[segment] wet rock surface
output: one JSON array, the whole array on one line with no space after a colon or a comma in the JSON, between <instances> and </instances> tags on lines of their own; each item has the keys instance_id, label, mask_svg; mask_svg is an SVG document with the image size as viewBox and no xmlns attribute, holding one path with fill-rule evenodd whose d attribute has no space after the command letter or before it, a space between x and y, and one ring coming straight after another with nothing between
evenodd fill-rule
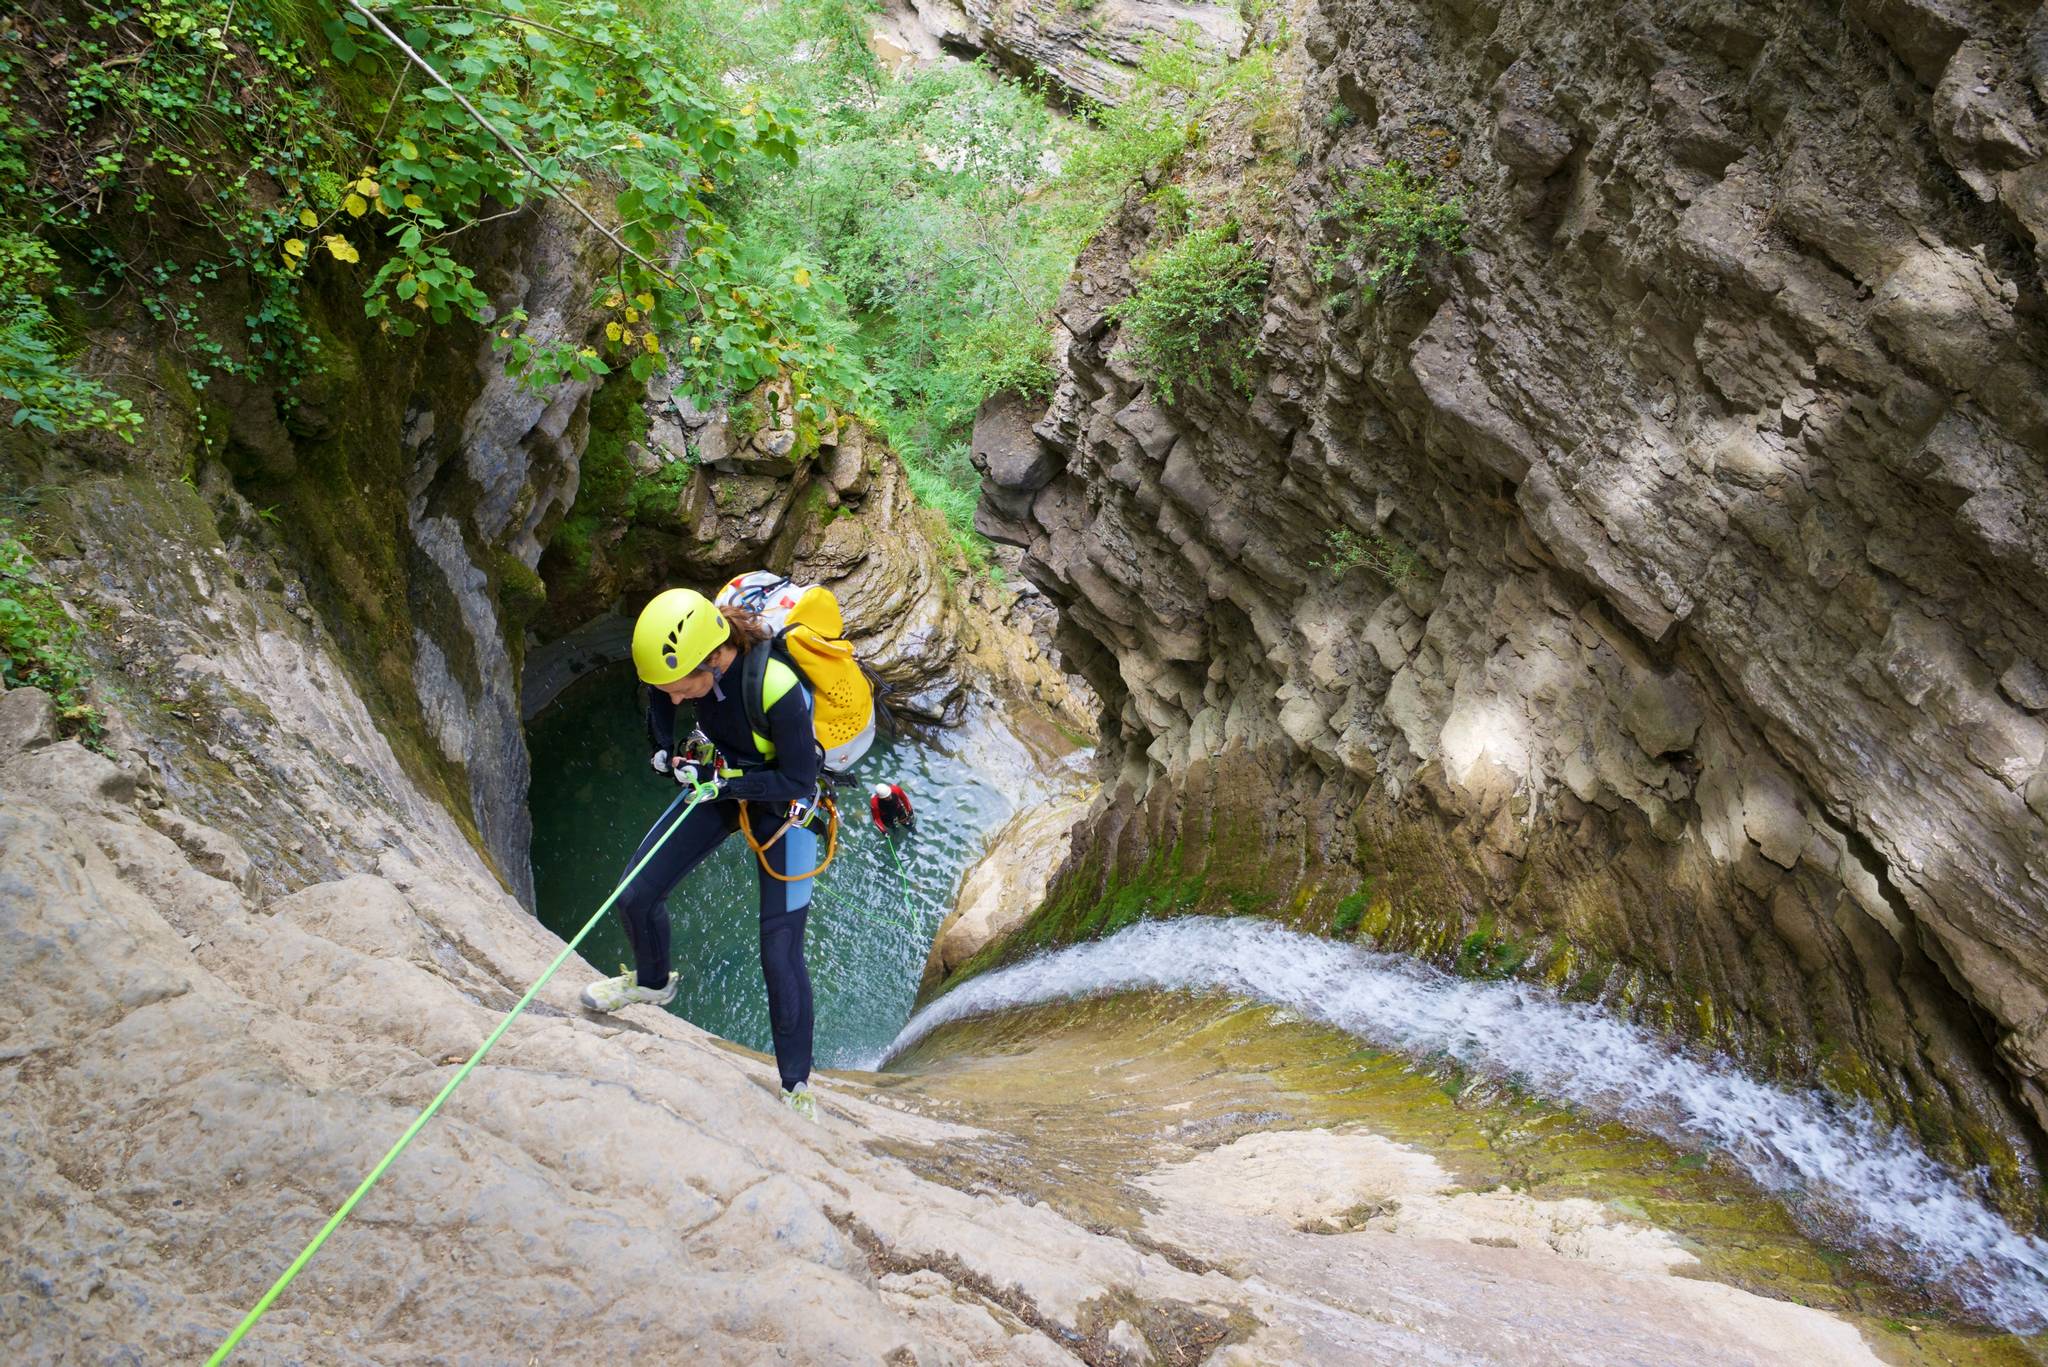
<instances>
[{"instance_id":1,"label":"wet rock surface","mask_svg":"<svg viewBox=\"0 0 2048 1367\"><path fill-rule=\"evenodd\" d=\"M1246 899L1328 926L1347 895L1385 909L1349 919L1389 946L1533 974L1876 1104L1963 1168L1986 1166L2009 1208L2036 1211L2048 1104L2048 855L2037 802L2048 742L2033 683L2048 654L2048 551L2037 506L2048 482L2039 93L2023 76L2042 22L2019 7L1879 5L1833 10L1710 4L1653 16L1522 7L1322 4L1300 19L1302 157L1275 209L1246 232L1272 266L1252 395L1192 393L1168 408L1126 363L1105 309L1126 293L1155 221L1139 203L1090 248L1064 298L1066 373L1028 451L988 461L987 528L1026 547L1025 572L1060 604L1062 650L1103 696L1112 791L1071 874L1077 899L1166 878L1166 856L1223 837L1260 852L1261 868L1232 875ZM1313 268L1335 192L1355 170L1399 159L1463 197L1469 255L1428 259L1426 280L1372 302L1332 294ZM1393 583L1333 551L1370 537L1415 558ZM1211 172L1249 171L1254 150L1222 147Z\"/></svg>"},{"instance_id":2,"label":"wet rock surface","mask_svg":"<svg viewBox=\"0 0 2048 1367\"><path fill-rule=\"evenodd\" d=\"M1094 797L1092 786L1022 810L990 838L986 852L962 877L952 911L935 932L923 974L921 992L930 990L977 953L1015 930L1043 900L1049 879L1069 848L1073 826L1085 815Z\"/></svg>"},{"instance_id":3,"label":"wet rock surface","mask_svg":"<svg viewBox=\"0 0 2048 1367\"><path fill-rule=\"evenodd\" d=\"M1470 1077L1384 1055L1283 1012L1222 998L1125 992L951 1023L912 1048L875 1094L878 1102L978 1130L939 1144L886 1144L888 1152L935 1179L1043 1205L1096 1229L1115 1229L1183 1266L1270 1278L1329 1311L1333 1331L1353 1312L1375 1319L1389 1337L1373 1342L1305 1338L1287 1361L1379 1361L1405 1350L1414 1361L1449 1352L1478 1361L1563 1361L1638 1353L1645 1360L1779 1361L1801 1352L1818 1362L2028 1361L2015 1340L1957 1330L1801 1238L1781 1209L1689 1155ZM1596 1327L1578 1318L1596 1297L1610 1315Z\"/></svg>"}]
</instances>

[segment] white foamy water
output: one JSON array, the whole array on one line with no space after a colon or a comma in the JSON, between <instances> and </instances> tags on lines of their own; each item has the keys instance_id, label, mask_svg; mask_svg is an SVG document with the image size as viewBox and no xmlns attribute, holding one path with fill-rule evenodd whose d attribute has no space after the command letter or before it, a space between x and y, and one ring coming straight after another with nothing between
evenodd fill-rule
<instances>
[{"instance_id":1,"label":"white foamy water","mask_svg":"<svg viewBox=\"0 0 2048 1367\"><path fill-rule=\"evenodd\" d=\"M1946 1288L1977 1313L2007 1331L2029 1334L2048 1328L2048 1242L2020 1234L1906 1137L1818 1094L1792 1092L1754 1080L1727 1064L1679 1056L1653 1035L1592 1006L1562 1002L1526 984L1476 982L1254 920L1192 917L1139 924L1106 940L1058 950L969 981L914 1016L889 1048L864 1066L879 1067L942 1025L959 1019L1060 1000L1131 990L1218 991L1282 1007L1382 1047L1420 1056L1446 1055L1482 1073L1516 1079L1537 1094L1615 1119L1675 1143L1717 1151L1827 1234L1901 1258L1910 1274Z\"/></svg>"}]
</instances>

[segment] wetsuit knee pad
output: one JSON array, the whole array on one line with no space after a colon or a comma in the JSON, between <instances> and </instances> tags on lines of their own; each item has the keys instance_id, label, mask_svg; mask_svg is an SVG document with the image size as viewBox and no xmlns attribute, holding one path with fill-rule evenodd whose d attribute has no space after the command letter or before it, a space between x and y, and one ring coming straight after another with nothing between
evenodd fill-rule
<instances>
[{"instance_id":1,"label":"wetsuit knee pad","mask_svg":"<svg viewBox=\"0 0 2048 1367\"><path fill-rule=\"evenodd\" d=\"M793 873L804 873L816 868L820 858L818 837L808 829L792 827L768 851L770 867L785 877ZM769 877L764 873L761 877L763 888L761 913L764 921L772 915L804 911L812 900L813 880L807 878L797 882L785 882Z\"/></svg>"}]
</instances>

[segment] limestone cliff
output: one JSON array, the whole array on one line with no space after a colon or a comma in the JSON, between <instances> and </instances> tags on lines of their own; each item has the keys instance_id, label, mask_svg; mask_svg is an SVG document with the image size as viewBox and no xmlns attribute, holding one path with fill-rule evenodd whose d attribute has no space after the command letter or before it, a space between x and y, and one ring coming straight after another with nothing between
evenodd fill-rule
<instances>
[{"instance_id":1,"label":"limestone cliff","mask_svg":"<svg viewBox=\"0 0 2048 1367\"><path fill-rule=\"evenodd\" d=\"M624 657L637 605L669 583L713 585L737 573L770 566L828 587L839 597L862 662L880 678L891 712L928 722L955 721L975 678L994 691L1028 700L1085 729L1089 722L1050 646L1052 612L1041 596L974 575L940 518L914 503L905 469L876 432L849 414L824 425L793 420L786 381L765 385L712 412L700 411L659 377L649 386L617 380L596 397L574 505L542 527L549 545L538 563L548 600L534 621L520 701L530 718L581 670Z\"/></svg>"},{"instance_id":2,"label":"limestone cliff","mask_svg":"<svg viewBox=\"0 0 2048 1367\"><path fill-rule=\"evenodd\" d=\"M949 536L912 503L901 464L851 418L826 432L793 430L786 386L766 386L710 416L675 399L666 381L563 382L538 391L514 380L483 329L457 324L405 341L374 329L353 297L312 296L321 363L294 383L250 364L207 385L160 386L147 393L144 438L131 449L107 438L3 439L11 485L34 491L45 556L101 630L87 639L105 674L125 678L137 744L169 775L174 755L203 755L217 768L191 794L202 810L289 801L300 778L264 774L250 746L279 729L274 700L238 694L224 684L219 653L256 649L260 637L220 636L221 609L197 621L170 607L155 552L164 544L200 552L188 571L212 593L225 586L275 588L287 620L267 629L333 635L339 661L413 780L448 808L518 898L532 902L524 719L607 642L621 642L639 600L669 582L702 583L768 564L828 581L845 599L864 656L901 712L940 721L957 709L970 670L986 671L1006 689L1073 714L1042 598L969 581ZM523 311L539 339L585 340L596 327L594 233L566 210L549 205L492 222L478 242L479 279L500 312ZM95 355L119 357L160 341L158 325L119 302L87 337ZM305 848L258 861L274 888L333 870L332 852ZM361 756L357 739L333 757Z\"/></svg>"},{"instance_id":3,"label":"limestone cliff","mask_svg":"<svg viewBox=\"0 0 2048 1367\"><path fill-rule=\"evenodd\" d=\"M1573 1342L1572 1360L1621 1364L1700 1350L1732 1360L1876 1362L1855 1327L1834 1316L1667 1272L1693 1257L1655 1231L1620 1229L1589 1201L1454 1201L1452 1174L1387 1140L1309 1133L1202 1157L1244 1114L1198 1047L1175 1063L1214 1115L1178 1140L1172 1104L1137 1118L1116 1068L1109 1100L1087 1098L1075 1078L1104 1082L1094 1059L1037 1082L1151 1134L1104 1133L1121 1166L1090 1170L1058 1156L1087 1126L1042 1127L970 1095L897 1096L902 1077L827 1079L824 1124L802 1122L777 1101L771 1068L652 1008L592 1019L573 1004L590 966L571 962L242 1344L236 1362L502 1362L677 1353L694 1362L799 1363L1413 1361L1419 1351L1528 1362L1530 1343ZM454 818L418 786L377 725L317 614L307 622L258 550L221 544L199 494L174 486L123 569L151 592L149 619L121 613L139 648L145 622L184 701L135 700L110 714L111 758L57 738L50 699L26 688L0 694L0 1347L9 1363L198 1361L207 1355L560 947L504 890ZM1090 1173L1087 1192L1142 1179L1157 1216L1108 1224L983 1175L1003 1168L1039 1183L1061 1170ZM1290 1179L1336 1160L1415 1212L1410 1234L1338 1227L1353 1188ZM1220 1223L1209 1192L1220 1184L1238 1194ZM78 497L111 502L125 486L99 483ZM1290 1191L1283 1202L1255 1194L1262 1175Z\"/></svg>"},{"instance_id":4,"label":"limestone cliff","mask_svg":"<svg viewBox=\"0 0 2048 1367\"><path fill-rule=\"evenodd\" d=\"M1913 0L1657 6L1325 2L1293 13L1296 146L1223 139L1177 172L1197 207L1260 175L1282 188L1264 204L1230 201L1269 270L1252 394L1194 393L1167 407L1133 367L1108 309L1132 289L1134 260L1172 233L1157 197L1135 201L1089 251L1063 300L1066 370L1034 439L992 437L985 525L1027 548L1026 571L1062 604L1062 644L1103 697L1113 794L1039 927L1050 936L1102 924L1103 890L1123 888L1128 913L1190 905L1262 906L1488 971L1534 973L1780 1071L1870 1099L1961 1166L1986 1165L2007 1204L2037 1212L2048 1099L2048 395L2047 19L2031 5ZM1333 208L1357 171L1399 159L1463 198L1470 254L1426 256L1427 280L1361 304ZM1387 580L1343 550L1370 542L1414 567ZM1220 837L1257 844L1262 863L1214 853Z\"/></svg>"}]
</instances>

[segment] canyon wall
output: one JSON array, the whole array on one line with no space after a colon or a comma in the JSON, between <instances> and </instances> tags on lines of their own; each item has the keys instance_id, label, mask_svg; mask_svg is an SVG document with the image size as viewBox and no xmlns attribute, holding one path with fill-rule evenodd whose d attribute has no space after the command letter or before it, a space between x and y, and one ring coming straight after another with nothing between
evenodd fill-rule
<instances>
[{"instance_id":1,"label":"canyon wall","mask_svg":"<svg viewBox=\"0 0 2048 1367\"><path fill-rule=\"evenodd\" d=\"M1051 612L1041 596L974 579L939 519L913 504L903 468L882 441L853 419L797 432L786 386L765 386L707 414L675 395L666 377L524 385L509 374L486 329L458 323L403 340L378 330L337 268L311 277L306 301L319 364L291 381L246 360L212 377L161 362L163 383L137 390L147 422L132 447L101 434L35 440L18 430L0 436L13 484L30 492L43 558L96 630L84 643L132 717L132 741L172 783L179 763L203 757L213 769L190 793L202 807L236 806L257 814L296 787L249 757L251 742L276 729L273 706L222 683L221 654L255 647L223 629L219 611L174 611L159 553L165 545L206 549L193 571L210 583L274 590L301 630L332 633L334 652L413 781L446 807L519 900L532 903L524 719L580 668L619 656L640 602L670 582L707 586L741 570L773 565L829 584L842 596L857 643L895 711L931 722L955 716L971 678L989 677L1086 727L1049 645ZM501 314L521 309L536 340L583 342L595 334L601 241L571 212L545 204L479 228L477 279ZM86 336L101 365L166 346L159 325L120 295ZM335 860L311 847L258 861L276 890L332 871ZM202 321L229 340L246 301L227 278L200 304ZM237 833L260 849L270 842L260 819Z\"/></svg>"},{"instance_id":2,"label":"canyon wall","mask_svg":"<svg viewBox=\"0 0 2048 1367\"><path fill-rule=\"evenodd\" d=\"M2048 19L2031 6L1925 0L1590 6L1325 1L1264 30L1292 81L1292 137L1221 136L1172 172L1199 217L1232 215L1269 270L1249 391L1219 382L1165 404L1134 363L1112 310L1176 229L1157 194L1133 201L1089 249L1062 301L1065 367L1047 412L992 406L980 445L986 530L1027 549L1026 572L1062 606L1061 645L1103 697L1108 794L1025 945L1187 906L1265 909L1490 973L1523 972L1876 1106L1959 1166L1984 1169L2007 1207L2038 1214L2048 1070L2048 330L2042 317L2048 244ZM1467 254L1425 249L1422 279L1372 295L1336 207L1361 170L1397 160L1462 200Z\"/></svg>"}]
</instances>

